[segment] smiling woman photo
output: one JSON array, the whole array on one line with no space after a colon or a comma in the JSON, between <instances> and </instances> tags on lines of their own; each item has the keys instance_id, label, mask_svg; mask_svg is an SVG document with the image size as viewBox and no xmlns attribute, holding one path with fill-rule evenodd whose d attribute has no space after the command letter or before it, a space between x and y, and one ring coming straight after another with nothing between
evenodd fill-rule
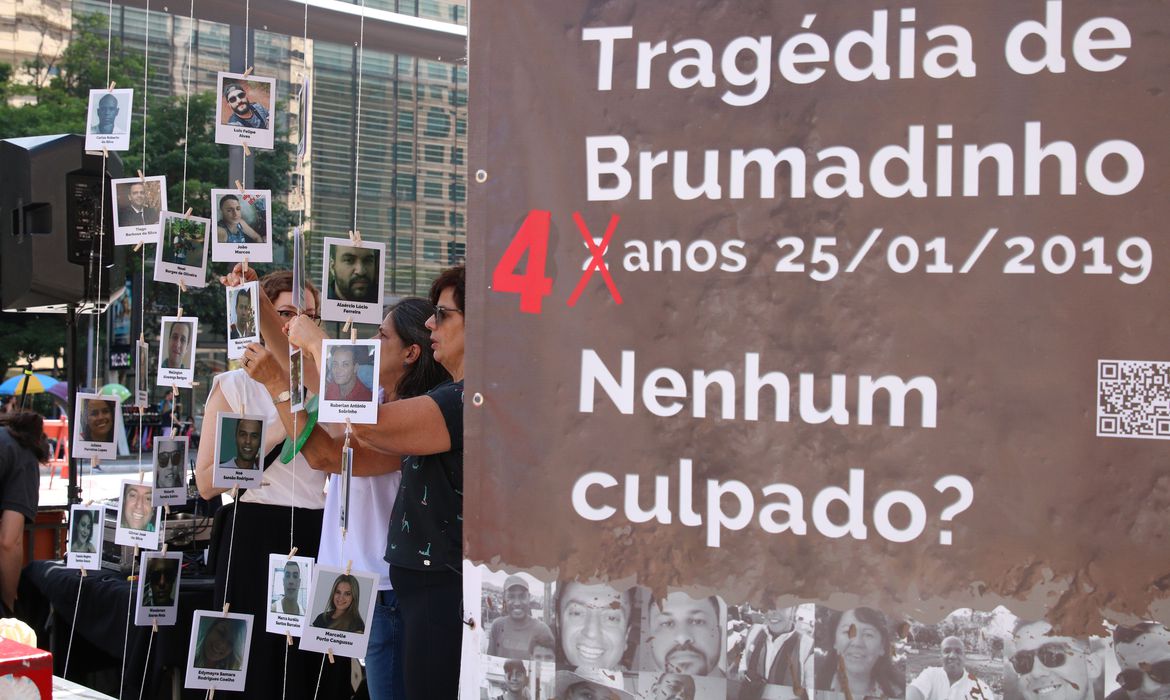
<instances>
[{"instance_id":1,"label":"smiling woman photo","mask_svg":"<svg viewBox=\"0 0 1170 700\"><path fill-rule=\"evenodd\" d=\"M892 636L888 620L880 611L867 607L857 607L842 613L834 626L833 646L816 666L815 673L818 689L845 692L846 686L853 698L899 698L905 695L905 675L895 667L891 654Z\"/></svg>"},{"instance_id":2,"label":"smiling woman photo","mask_svg":"<svg viewBox=\"0 0 1170 700\"><path fill-rule=\"evenodd\" d=\"M331 592L324 611L315 618L311 624L316 627L347 632L361 633L365 630L365 625L359 611L360 605L360 589L358 580L355 576L344 574L337 577L332 587Z\"/></svg>"},{"instance_id":3,"label":"smiling woman photo","mask_svg":"<svg viewBox=\"0 0 1170 700\"><path fill-rule=\"evenodd\" d=\"M87 399L84 412L85 421L81 436L83 440L98 442L114 442L115 402L111 400Z\"/></svg>"},{"instance_id":4,"label":"smiling woman photo","mask_svg":"<svg viewBox=\"0 0 1170 700\"><path fill-rule=\"evenodd\" d=\"M200 631L194 663L195 667L236 671L241 670L243 662L242 652L246 631L246 622L237 619L204 617L199 620Z\"/></svg>"},{"instance_id":5,"label":"smiling woman photo","mask_svg":"<svg viewBox=\"0 0 1170 700\"><path fill-rule=\"evenodd\" d=\"M96 552L92 538L95 515L95 511L78 510L70 544L70 551L74 553L87 553L91 554Z\"/></svg>"}]
</instances>

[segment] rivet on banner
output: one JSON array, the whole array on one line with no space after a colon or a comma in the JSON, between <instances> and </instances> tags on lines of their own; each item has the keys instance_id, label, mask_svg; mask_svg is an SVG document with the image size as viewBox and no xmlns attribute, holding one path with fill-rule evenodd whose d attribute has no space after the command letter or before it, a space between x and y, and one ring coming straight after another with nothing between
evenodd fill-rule
<instances>
[{"instance_id":1,"label":"rivet on banner","mask_svg":"<svg viewBox=\"0 0 1170 700\"><path fill-rule=\"evenodd\" d=\"M484 169L478 169L475 174L475 179L477 183L482 184L486 182L488 178L488 174Z\"/></svg>"}]
</instances>

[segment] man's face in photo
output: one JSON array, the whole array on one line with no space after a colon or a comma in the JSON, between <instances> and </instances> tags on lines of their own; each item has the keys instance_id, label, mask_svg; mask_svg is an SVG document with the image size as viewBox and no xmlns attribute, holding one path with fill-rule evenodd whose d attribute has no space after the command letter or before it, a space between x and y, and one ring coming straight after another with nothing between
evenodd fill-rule
<instances>
[{"instance_id":1,"label":"man's face in photo","mask_svg":"<svg viewBox=\"0 0 1170 700\"><path fill-rule=\"evenodd\" d=\"M1164 626L1158 625L1129 642L1115 644L1115 652L1121 671L1117 679L1123 684L1132 700L1170 700L1170 632Z\"/></svg>"},{"instance_id":2,"label":"man's face in photo","mask_svg":"<svg viewBox=\"0 0 1170 700\"><path fill-rule=\"evenodd\" d=\"M173 599L174 574L173 568L170 564L172 560L160 559L151 559L147 576L147 581L155 605L168 605Z\"/></svg>"},{"instance_id":3,"label":"man's face in photo","mask_svg":"<svg viewBox=\"0 0 1170 700\"><path fill-rule=\"evenodd\" d=\"M294 562L289 562L284 566L282 584L285 597L292 598L296 598L301 586L301 579L300 568L298 564Z\"/></svg>"},{"instance_id":4,"label":"man's face in photo","mask_svg":"<svg viewBox=\"0 0 1170 700\"><path fill-rule=\"evenodd\" d=\"M719 626L719 612L714 601L709 598L696 599L680 592L670 593L659 605L650 606L650 628L652 636L649 640L653 657L659 670L694 675L706 675L716 667L720 657L721 633Z\"/></svg>"},{"instance_id":5,"label":"man's face in photo","mask_svg":"<svg viewBox=\"0 0 1170 700\"><path fill-rule=\"evenodd\" d=\"M340 386L345 386L350 384L354 381L356 369L354 354L353 349L342 346L334 348L332 355L332 373L333 381Z\"/></svg>"},{"instance_id":6,"label":"man's face in photo","mask_svg":"<svg viewBox=\"0 0 1170 700\"><path fill-rule=\"evenodd\" d=\"M145 186L141 182L130 184L128 197L130 202L134 209L139 210L143 209L146 196Z\"/></svg>"},{"instance_id":7,"label":"man's face in photo","mask_svg":"<svg viewBox=\"0 0 1170 700\"><path fill-rule=\"evenodd\" d=\"M190 325L182 322L175 322L171 324L168 336L168 366L173 367L181 367L185 368L190 337Z\"/></svg>"},{"instance_id":8,"label":"man's face in photo","mask_svg":"<svg viewBox=\"0 0 1170 700\"><path fill-rule=\"evenodd\" d=\"M146 485L127 484L124 491L123 510L123 524L130 529L141 530L146 529L153 518L152 495L152 489Z\"/></svg>"},{"instance_id":9,"label":"man's face in photo","mask_svg":"<svg viewBox=\"0 0 1170 700\"><path fill-rule=\"evenodd\" d=\"M248 464L250 468L255 466L260 448L262 425L261 421L249 419L240 419L237 424L235 435L237 454L237 462L241 464Z\"/></svg>"},{"instance_id":10,"label":"man's face in photo","mask_svg":"<svg viewBox=\"0 0 1170 700\"><path fill-rule=\"evenodd\" d=\"M513 664L507 669L505 679L507 688L511 693L518 694L528 685L528 676L522 664Z\"/></svg>"},{"instance_id":11,"label":"man's face in photo","mask_svg":"<svg viewBox=\"0 0 1170 700\"><path fill-rule=\"evenodd\" d=\"M96 111L98 119L98 132L104 134L109 134L113 133L115 119L119 112L117 98L111 94L107 94L100 98Z\"/></svg>"},{"instance_id":12,"label":"man's face in photo","mask_svg":"<svg viewBox=\"0 0 1170 700\"><path fill-rule=\"evenodd\" d=\"M246 92L240 87L234 87L227 92L226 99L230 107L236 114L241 116L246 115L250 112L250 105L247 98Z\"/></svg>"},{"instance_id":13,"label":"man's face in photo","mask_svg":"<svg viewBox=\"0 0 1170 700\"><path fill-rule=\"evenodd\" d=\"M505 611L514 620L519 621L528 617L530 613L530 595L528 589L520 585L514 585L506 591L504 597L504 605Z\"/></svg>"},{"instance_id":14,"label":"man's face in photo","mask_svg":"<svg viewBox=\"0 0 1170 700\"><path fill-rule=\"evenodd\" d=\"M250 293L246 290L237 291L235 307L236 321L237 330L246 335L251 335L254 327L254 312Z\"/></svg>"},{"instance_id":15,"label":"man's face in photo","mask_svg":"<svg viewBox=\"0 0 1170 700\"><path fill-rule=\"evenodd\" d=\"M566 691L565 700L611 700L617 697L610 689L598 684L590 682L582 682L570 686Z\"/></svg>"},{"instance_id":16,"label":"man's face in photo","mask_svg":"<svg viewBox=\"0 0 1170 700\"><path fill-rule=\"evenodd\" d=\"M1051 634L1051 626L1046 622L1037 622L1021 626L1014 636L1014 645L1010 660L1017 674L1020 694L1027 700L1090 700L1094 694L1094 681L1101 671L1101 666L1095 655L1088 653L1080 640Z\"/></svg>"},{"instance_id":17,"label":"man's face in photo","mask_svg":"<svg viewBox=\"0 0 1170 700\"><path fill-rule=\"evenodd\" d=\"M625 596L607 583L587 585L574 582L565 583L558 605L558 616L563 654L571 665L604 669L618 669L625 651L630 612Z\"/></svg>"},{"instance_id":18,"label":"man's face in photo","mask_svg":"<svg viewBox=\"0 0 1170 700\"><path fill-rule=\"evenodd\" d=\"M965 651L962 641L954 637L949 637L943 640L941 647L941 652L943 667L950 678L957 679L961 676L964 671L965 657Z\"/></svg>"},{"instance_id":19,"label":"man's face in photo","mask_svg":"<svg viewBox=\"0 0 1170 700\"><path fill-rule=\"evenodd\" d=\"M182 486L182 466L183 448L182 443L167 441L160 441L157 454L159 471L157 486L161 488L172 488Z\"/></svg>"},{"instance_id":20,"label":"man's face in photo","mask_svg":"<svg viewBox=\"0 0 1170 700\"><path fill-rule=\"evenodd\" d=\"M332 246L330 268L334 283L334 290L337 297L342 300L372 302L378 297L375 285L378 256L376 250L349 246Z\"/></svg>"},{"instance_id":21,"label":"man's face in photo","mask_svg":"<svg viewBox=\"0 0 1170 700\"><path fill-rule=\"evenodd\" d=\"M790 610L786 609L774 609L767 612L764 617L766 626L769 632L773 635L785 633L792 630L792 624L790 618Z\"/></svg>"}]
</instances>

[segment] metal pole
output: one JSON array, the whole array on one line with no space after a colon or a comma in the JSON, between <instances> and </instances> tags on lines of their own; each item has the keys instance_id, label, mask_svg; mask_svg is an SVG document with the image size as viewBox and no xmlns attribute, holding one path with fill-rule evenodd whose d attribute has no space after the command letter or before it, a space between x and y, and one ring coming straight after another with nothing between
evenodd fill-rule
<instances>
[{"instance_id":1,"label":"metal pole","mask_svg":"<svg viewBox=\"0 0 1170 700\"><path fill-rule=\"evenodd\" d=\"M67 423L72 431L76 412L76 394L78 390L80 379L78 356L77 310L76 304L68 304L66 317L67 329L66 361L68 369L67 376L69 391ZM78 473L80 462L74 455L74 451L71 445L69 458L70 464L67 494L67 501L70 505L81 502Z\"/></svg>"}]
</instances>

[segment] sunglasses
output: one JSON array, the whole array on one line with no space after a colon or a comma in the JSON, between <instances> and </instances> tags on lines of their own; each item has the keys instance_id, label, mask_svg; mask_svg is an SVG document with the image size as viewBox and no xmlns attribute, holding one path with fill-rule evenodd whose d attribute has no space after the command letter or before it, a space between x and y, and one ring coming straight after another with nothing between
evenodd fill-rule
<instances>
[{"instance_id":1,"label":"sunglasses","mask_svg":"<svg viewBox=\"0 0 1170 700\"><path fill-rule=\"evenodd\" d=\"M436 321L436 325L442 324L448 314L462 314L463 312L457 309L445 307L438 305L434 305L434 314Z\"/></svg>"},{"instance_id":2,"label":"sunglasses","mask_svg":"<svg viewBox=\"0 0 1170 700\"><path fill-rule=\"evenodd\" d=\"M1047 668L1058 668L1064 665L1068 657L1068 650L1064 645L1057 643L1043 645L1039 649L1018 652L1012 656L1010 660L1013 667L1018 674L1023 675L1031 672L1036 658Z\"/></svg>"},{"instance_id":3,"label":"sunglasses","mask_svg":"<svg viewBox=\"0 0 1170 700\"><path fill-rule=\"evenodd\" d=\"M1137 691L1143 686L1145 676L1149 676L1150 679L1159 684L1170 684L1170 658L1150 664L1141 664L1141 668L1122 670L1117 677L1118 683L1127 691Z\"/></svg>"},{"instance_id":4,"label":"sunglasses","mask_svg":"<svg viewBox=\"0 0 1170 700\"><path fill-rule=\"evenodd\" d=\"M160 466L170 465L177 466L181 465L183 455L181 451L177 451L175 452L159 452L158 457Z\"/></svg>"}]
</instances>

